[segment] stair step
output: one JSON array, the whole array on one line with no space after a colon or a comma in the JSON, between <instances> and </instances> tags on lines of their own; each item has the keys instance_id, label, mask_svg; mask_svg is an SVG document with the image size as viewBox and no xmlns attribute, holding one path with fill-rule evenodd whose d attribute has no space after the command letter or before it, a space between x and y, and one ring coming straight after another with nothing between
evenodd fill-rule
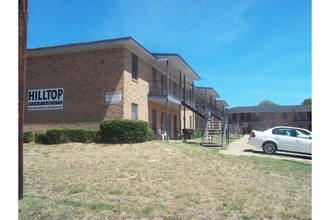
<instances>
[{"instance_id":1,"label":"stair step","mask_svg":"<svg viewBox=\"0 0 330 220\"><path fill-rule=\"evenodd\" d=\"M202 143L203 146L222 146L221 142L222 138L222 132L221 121L217 120L214 120L213 117L207 119Z\"/></svg>"},{"instance_id":2,"label":"stair step","mask_svg":"<svg viewBox=\"0 0 330 220\"><path fill-rule=\"evenodd\" d=\"M203 143L203 146L210 147L220 147L223 145L221 144L215 144L211 143L213 144L209 143Z\"/></svg>"}]
</instances>

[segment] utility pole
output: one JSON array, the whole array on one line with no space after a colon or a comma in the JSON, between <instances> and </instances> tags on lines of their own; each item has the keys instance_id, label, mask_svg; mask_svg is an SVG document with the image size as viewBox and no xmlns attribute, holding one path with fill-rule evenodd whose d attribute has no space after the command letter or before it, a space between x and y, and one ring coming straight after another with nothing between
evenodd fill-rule
<instances>
[{"instance_id":1,"label":"utility pole","mask_svg":"<svg viewBox=\"0 0 330 220\"><path fill-rule=\"evenodd\" d=\"M23 125L24 119L23 121L24 111L24 102L25 80L25 70L26 56L27 34L27 30L28 0L19 0L19 67L18 78L19 88L18 95L19 93L18 111L19 115L18 130L18 134L19 162L19 178L18 188L19 200L23 199L23 142Z\"/></svg>"}]
</instances>

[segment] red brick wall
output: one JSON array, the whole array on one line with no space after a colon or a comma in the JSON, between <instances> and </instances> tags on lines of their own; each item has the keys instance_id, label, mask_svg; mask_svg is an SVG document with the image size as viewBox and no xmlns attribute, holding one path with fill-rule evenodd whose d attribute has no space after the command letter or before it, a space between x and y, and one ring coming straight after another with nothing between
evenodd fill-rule
<instances>
[{"instance_id":1,"label":"red brick wall","mask_svg":"<svg viewBox=\"0 0 330 220\"><path fill-rule=\"evenodd\" d=\"M131 107L133 103L138 105L138 119L151 122L151 109L157 109L157 128L160 128L160 117L162 110L165 114L165 104L163 105L148 101L149 87L149 82L152 77L152 66L146 61L139 57L138 60L138 66L139 76L138 80L132 79L132 52L124 48L111 49L53 55L38 57L27 57L25 101L24 130L32 130L37 131L57 127L85 127L98 128L101 121L107 118L122 118L131 119ZM48 89L51 88L64 88L63 110L49 110L27 111L27 95L29 90L40 89ZM172 139L175 137L173 116L177 114L177 129L183 128L180 124L181 120L178 105L169 105L169 112L171 119L171 129ZM106 104L105 99L106 92L118 92L122 92L122 104ZM160 72L157 70L157 79L160 79ZM189 127L189 117L186 123L188 128Z\"/></svg>"},{"instance_id":2,"label":"red brick wall","mask_svg":"<svg viewBox=\"0 0 330 220\"><path fill-rule=\"evenodd\" d=\"M117 117L123 117L123 104L110 105L105 103L105 96L106 92L115 91L124 91L124 85L123 71L124 67L124 48L110 49L97 51L93 51L38 57L28 57L26 67L26 86L25 95L24 130L40 130L47 129L51 127L76 127L80 126L97 128L99 124L104 118ZM28 90L37 89L45 89L48 88L64 88L64 104L62 110L51 110L27 111L27 98Z\"/></svg>"},{"instance_id":3,"label":"red brick wall","mask_svg":"<svg viewBox=\"0 0 330 220\"><path fill-rule=\"evenodd\" d=\"M123 108L123 117L129 119L131 118L131 104L133 103L138 104L138 119L141 120L148 121L148 105L149 83L150 79L151 81L152 66L145 61L139 57L138 60L138 76L139 76L138 80L133 79L131 74L132 62L132 54L129 50L125 49L125 57L124 70L125 68L124 75L124 83L125 87L124 92L125 96L124 98L125 100Z\"/></svg>"}]
</instances>

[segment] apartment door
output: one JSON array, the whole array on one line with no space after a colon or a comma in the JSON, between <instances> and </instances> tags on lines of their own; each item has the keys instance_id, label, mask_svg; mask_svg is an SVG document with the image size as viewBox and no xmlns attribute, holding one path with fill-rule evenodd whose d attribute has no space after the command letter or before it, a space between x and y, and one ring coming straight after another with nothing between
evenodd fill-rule
<instances>
[{"instance_id":1,"label":"apartment door","mask_svg":"<svg viewBox=\"0 0 330 220\"><path fill-rule=\"evenodd\" d=\"M174 132L174 139L177 139L178 135L177 120L177 115L174 115L173 118Z\"/></svg>"},{"instance_id":2,"label":"apartment door","mask_svg":"<svg viewBox=\"0 0 330 220\"><path fill-rule=\"evenodd\" d=\"M152 113L151 126L152 129L155 133L156 135L157 129L157 111L154 109L152 109Z\"/></svg>"},{"instance_id":3,"label":"apartment door","mask_svg":"<svg viewBox=\"0 0 330 220\"><path fill-rule=\"evenodd\" d=\"M168 137L171 138L172 136L171 121L171 114L168 114L168 131L167 131L168 133Z\"/></svg>"}]
</instances>

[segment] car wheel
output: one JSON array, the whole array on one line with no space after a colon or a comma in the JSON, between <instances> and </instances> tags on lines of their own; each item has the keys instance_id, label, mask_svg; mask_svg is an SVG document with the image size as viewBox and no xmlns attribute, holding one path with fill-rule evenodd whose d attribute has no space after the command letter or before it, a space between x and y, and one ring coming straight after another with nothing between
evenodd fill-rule
<instances>
[{"instance_id":1,"label":"car wheel","mask_svg":"<svg viewBox=\"0 0 330 220\"><path fill-rule=\"evenodd\" d=\"M269 154L275 154L275 153L277 149L277 148L276 144L272 142L265 142L263 145L263 149L264 153Z\"/></svg>"}]
</instances>

